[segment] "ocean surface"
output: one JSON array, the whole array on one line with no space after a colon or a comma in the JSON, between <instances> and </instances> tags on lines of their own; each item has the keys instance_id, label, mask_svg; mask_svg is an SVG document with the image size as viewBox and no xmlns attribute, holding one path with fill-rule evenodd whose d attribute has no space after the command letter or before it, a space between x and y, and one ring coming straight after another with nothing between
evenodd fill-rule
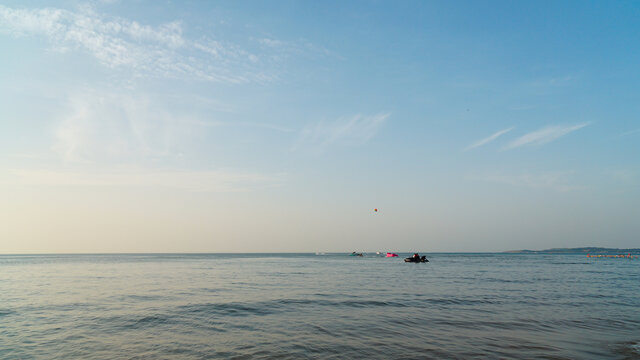
<instances>
[{"instance_id":1,"label":"ocean surface","mask_svg":"<svg viewBox=\"0 0 640 360\"><path fill-rule=\"evenodd\" d=\"M453 254L425 254L432 262L421 264L403 263L402 258L352 257L342 254L324 254L72 255L0 256L0 359L452 359L483 358L530 359L640 359L640 259L594 259L579 255Z\"/></svg>"}]
</instances>

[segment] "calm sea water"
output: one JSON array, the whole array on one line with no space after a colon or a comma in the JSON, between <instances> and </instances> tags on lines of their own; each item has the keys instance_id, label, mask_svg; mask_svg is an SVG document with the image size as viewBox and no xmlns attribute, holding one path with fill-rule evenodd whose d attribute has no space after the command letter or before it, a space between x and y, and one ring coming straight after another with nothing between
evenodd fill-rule
<instances>
[{"instance_id":1,"label":"calm sea water","mask_svg":"<svg viewBox=\"0 0 640 360\"><path fill-rule=\"evenodd\" d=\"M219 358L248 359L343 359L362 358L397 359L499 358L532 359L636 359L640 357L640 260L616 259L590 259L580 255L448 254L429 254L430 264L407 264L396 258L304 254L216 255L92 255L0 256L0 359L196 359Z\"/></svg>"}]
</instances>

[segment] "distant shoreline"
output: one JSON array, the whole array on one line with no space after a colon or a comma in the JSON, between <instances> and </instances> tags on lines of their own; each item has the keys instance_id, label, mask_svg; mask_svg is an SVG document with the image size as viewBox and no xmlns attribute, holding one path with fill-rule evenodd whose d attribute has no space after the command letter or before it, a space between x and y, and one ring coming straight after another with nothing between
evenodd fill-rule
<instances>
[{"instance_id":1,"label":"distant shoreline","mask_svg":"<svg viewBox=\"0 0 640 360\"><path fill-rule=\"evenodd\" d=\"M640 248L615 248L593 247L581 247L577 248L554 248L542 250L516 250L506 251L503 253L528 254L630 254L640 254Z\"/></svg>"}]
</instances>

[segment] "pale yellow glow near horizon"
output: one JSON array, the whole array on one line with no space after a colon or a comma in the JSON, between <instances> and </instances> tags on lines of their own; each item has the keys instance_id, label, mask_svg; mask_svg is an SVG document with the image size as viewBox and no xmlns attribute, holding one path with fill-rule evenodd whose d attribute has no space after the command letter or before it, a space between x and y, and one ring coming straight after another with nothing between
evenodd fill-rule
<instances>
[{"instance_id":1,"label":"pale yellow glow near horizon","mask_svg":"<svg viewBox=\"0 0 640 360\"><path fill-rule=\"evenodd\" d=\"M72 188L23 186L6 193L5 200L0 206L0 213L4 224L0 229L0 253L54 253L165 252L280 252L345 250L344 244L347 239L360 248L371 247L381 236L371 233L377 229L367 227L367 222L372 220L368 214L354 218L348 215L349 209L336 209L331 213L311 205L296 205L250 192L220 193L208 193L160 189L152 187L147 189L133 188L93 187Z\"/></svg>"},{"instance_id":2,"label":"pale yellow glow near horizon","mask_svg":"<svg viewBox=\"0 0 640 360\"><path fill-rule=\"evenodd\" d=\"M616 224L611 206L633 206L633 201L610 203L600 202L600 210L613 215L585 221L591 216L589 206L570 212L576 203L560 198L543 206L529 206L521 199L485 197L480 195L447 199L430 196L430 202L407 196L400 191L389 193L375 205L381 210L376 213L359 200L357 192L338 200L335 193L331 199L326 194L334 190L325 187L320 179L315 183L306 183L308 191L292 190L291 183L247 184L243 176L228 176L216 186L220 178L209 173L184 175L153 172L131 176L117 173L101 178L94 173L69 180L74 172L61 172L38 181L4 174L0 194L0 254L39 253L269 252L398 251L498 251L526 248L597 246L602 223ZM563 214L562 222L557 214Z\"/></svg>"}]
</instances>

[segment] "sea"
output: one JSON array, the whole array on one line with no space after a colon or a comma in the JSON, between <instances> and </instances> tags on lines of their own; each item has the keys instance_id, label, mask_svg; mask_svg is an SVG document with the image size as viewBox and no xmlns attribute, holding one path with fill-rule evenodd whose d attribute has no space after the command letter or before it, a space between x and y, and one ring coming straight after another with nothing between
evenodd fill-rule
<instances>
[{"instance_id":1,"label":"sea","mask_svg":"<svg viewBox=\"0 0 640 360\"><path fill-rule=\"evenodd\" d=\"M313 254L174 254L0 255L0 359L640 359L640 259L587 258L583 255L477 253L426 253L429 263L404 263L402 258L385 258L371 252L362 257L321 253Z\"/></svg>"}]
</instances>

